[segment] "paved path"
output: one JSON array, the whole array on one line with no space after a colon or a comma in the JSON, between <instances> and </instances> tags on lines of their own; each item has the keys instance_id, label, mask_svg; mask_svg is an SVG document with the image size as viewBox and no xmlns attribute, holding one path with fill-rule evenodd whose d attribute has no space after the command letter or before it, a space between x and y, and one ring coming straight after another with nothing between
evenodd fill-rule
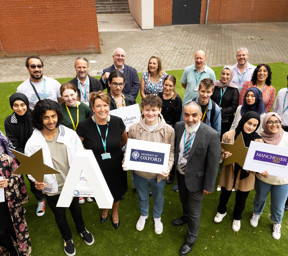
<instances>
[{"instance_id":1,"label":"paved path","mask_svg":"<svg viewBox=\"0 0 288 256\"><path fill-rule=\"evenodd\" d=\"M153 30L141 30L134 26L132 31L128 31L127 27L121 32L119 28L115 27L117 31L104 31L100 32L102 54L87 54L83 55L90 61L90 75L101 75L103 68L112 65L112 52L115 47L123 47L126 51L126 63L134 67L140 72L146 70L149 57L153 55L158 55L162 60L164 70L172 70L183 69L193 62L193 56L196 50L201 49L205 50L207 54L207 64L210 66L217 66L236 63L236 49L241 46L245 46L250 50L250 63L284 62L288 63L288 22L282 22L278 23L260 23L238 24L210 25L185 25L157 27ZM74 65L74 61L78 55L71 55L42 56L45 65L44 70L44 74L50 77L58 78L75 76ZM17 57L13 58L4 58L0 59L0 82L25 80L28 76L25 66L25 57ZM98 18L100 22L105 24L105 19L101 20Z\"/></svg>"}]
</instances>

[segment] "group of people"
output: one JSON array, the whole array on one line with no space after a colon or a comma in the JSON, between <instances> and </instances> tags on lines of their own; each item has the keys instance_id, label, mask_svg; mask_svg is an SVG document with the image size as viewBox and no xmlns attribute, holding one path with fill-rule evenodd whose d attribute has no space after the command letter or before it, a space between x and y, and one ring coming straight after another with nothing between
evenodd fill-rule
<instances>
[{"instance_id":1,"label":"group of people","mask_svg":"<svg viewBox=\"0 0 288 256\"><path fill-rule=\"evenodd\" d=\"M218 172L220 159L227 159L232 153L221 149L221 142L232 144L242 134L246 148L253 141L288 147L287 130L288 126L286 97L287 89L280 90L274 106L274 112L270 112L276 95L275 88L271 86L271 69L267 64L261 64L256 67L248 63L249 54L246 47L237 49L237 63L233 66L225 66L218 81L213 70L206 65L206 54L201 49L195 53L195 63L185 69L181 79L182 86L185 90L183 101L176 91L176 78L164 72L160 58L152 55L148 62L148 68L139 81L136 69L125 64L126 52L120 47L113 51L113 65L103 70L100 81L89 75L89 61L83 57L78 57L75 62L76 77L67 83L61 85L55 80L43 75L44 62L37 56L27 57L26 64L30 77L17 88L17 92L10 96L10 106L14 112L4 120L7 139L1 132L0 137L1 166L0 171L0 188L5 188L5 202L0 202L0 244L12 255L31 255L31 244L22 205L28 200L23 176L12 174L17 167L17 160L10 151L9 147L30 156L42 147L44 163L58 170L59 174L44 175L44 181L39 181L29 176L30 187L38 202L36 213L39 217L45 215L46 201L53 213L63 240L65 255L75 255L76 251L66 216L66 209L56 205L73 159L80 150L91 149L97 161L114 200L111 212L111 225L116 229L120 227L119 205L127 190L127 167L122 165L125 154L125 148L128 138L153 142L170 144L168 168L160 174L144 171L130 170L133 185L138 195L140 215L136 223L136 229L142 232L149 214L149 194L153 196L153 214L155 233L162 234L163 228L161 217L163 210L165 184L177 177L180 199L183 209L183 215L171 221L174 226L181 226L187 224L187 234L184 242L179 251L179 255L186 255L191 252L199 233L201 210L203 197L213 192ZM269 175L269 170L258 173L243 169L239 164L233 163L222 168L219 183L221 187L220 199L214 222L221 223L227 213L227 203L234 188L236 197L233 218L232 229L236 232L240 231L242 215L249 192L255 187L254 209L250 222L253 227L257 226L269 192L271 192L271 219L274 223L272 237L279 240L281 234L281 224L288 193L288 179ZM141 120L131 126L127 134L123 119L109 114L111 110L135 104L140 89L141 103ZM87 245L94 244L94 235L86 229L79 204L86 202L84 198L75 197L69 208L79 234ZM102 209L99 219L103 225L109 218L109 209ZM94 202L93 198L87 197L87 202ZM14 247L13 242L17 242L18 247Z\"/></svg>"}]
</instances>

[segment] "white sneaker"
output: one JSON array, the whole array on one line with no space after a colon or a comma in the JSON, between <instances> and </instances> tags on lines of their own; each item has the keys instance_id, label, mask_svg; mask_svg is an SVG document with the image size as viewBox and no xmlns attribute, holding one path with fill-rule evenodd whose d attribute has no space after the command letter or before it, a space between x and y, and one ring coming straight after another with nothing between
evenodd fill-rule
<instances>
[{"instance_id":1,"label":"white sneaker","mask_svg":"<svg viewBox=\"0 0 288 256\"><path fill-rule=\"evenodd\" d=\"M89 203L94 201L91 197L87 197L86 199L88 203L89 201Z\"/></svg>"},{"instance_id":2,"label":"white sneaker","mask_svg":"<svg viewBox=\"0 0 288 256\"><path fill-rule=\"evenodd\" d=\"M250 223L252 227L257 227L258 225L259 219L260 217L261 216L254 213L253 214L250 220Z\"/></svg>"},{"instance_id":3,"label":"white sneaker","mask_svg":"<svg viewBox=\"0 0 288 256\"><path fill-rule=\"evenodd\" d=\"M44 215L45 213L46 203L45 205L45 200L44 200L40 202L38 200L38 205L36 211L36 215L39 217Z\"/></svg>"},{"instance_id":4,"label":"white sneaker","mask_svg":"<svg viewBox=\"0 0 288 256\"><path fill-rule=\"evenodd\" d=\"M241 226L241 221L239 220L233 220L232 228L234 232L238 232L240 230Z\"/></svg>"},{"instance_id":5,"label":"white sneaker","mask_svg":"<svg viewBox=\"0 0 288 256\"><path fill-rule=\"evenodd\" d=\"M84 204L85 202L85 201L84 197L80 197L79 200L79 204Z\"/></svg>"},{"instance_id":6,"label":"white sneaker","mask_svg":"<svg viewBox=\"0 0 288 256\"><path fill-rule=\"evenodd\" d=\"M155 233L159 235L162 234L163 230L163 223L161 222L161 218L154 218L154 223Z\"/></svg>"},{"instance_id":7,"label":"white sneaker","mask_svg":"<svg viewBox=\"0 0 288 256\"><path fill-rule=\"evenodd\" d=\"M222 222L223 218L227 215L227 212L226 212L223 214L222 214L218 212L217 213L214 219L215 224L216 223L218 223Z\"/></svg>"},{"instance_id":8,"label":"white sneaker","mask_svg":"<svg viewBox=\"0 0 288 256\"><path fill-rule=\"evenodd\" d=\"M149 216L143 216L141 215L138 220L136 224L136 228L138 231L142 231L144 229L146 221L148 217Z\"/></svg>"},{"instance_id":9,"label":"white sneaker","mask_svg":"<svg viewBox=\"0 0 288 256\"><path fill-rule=\"evenodd\" d=\"M281 224L273 224L273 230L272 237L277 240L279 240L281 236Z\"/></svg>"}]
</instances>

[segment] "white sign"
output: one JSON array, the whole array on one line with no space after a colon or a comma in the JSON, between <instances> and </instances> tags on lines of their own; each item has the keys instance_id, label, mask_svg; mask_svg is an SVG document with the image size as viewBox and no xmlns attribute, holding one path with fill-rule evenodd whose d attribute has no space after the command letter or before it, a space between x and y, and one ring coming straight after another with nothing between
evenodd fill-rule
<instances>
[{"instance_id":1,"label":"white sign","mask_svg":"<svg viewBox=\"0 0 288 256\"><path fill-rule=\"evenodd\" d=\"M5 194L4 188L0 188L0 203L5 202L5 195L4 192ZM1 176L0 175L0 180L3 180L5 178Z\"/></svg>"},{"instance_id":2,"label":"white sign","mask_svg":"<svg viewBox=\"0 0 288 256\"><path fill-rule=\"evenodd\" d=\"M152 142L132 139L128 139L126 152L125 156L125 160L123 165L129 169L132 170L147 172L160 174L168 171L168 165L171 145L169 144Z\"/></svg>"},{"instance_id":3,"label":"white sign","mask_svg":"<svg viewBox=\"0 0 288 256\"><path fill-rule=\"evenodd\" d=\"M122 107L118 109L115 109L110 111L109 114L119 117L122 119L126 127L126 131L128 132L130 127L131 126L136 123L139 122L141 115L140 111L139 106L138 104L134 104L126 107Z\"/></svg>"},{"instance_id":4,"label":"white sign","mask_svg":"<svg viewBox=\"0 0 288 256\"><path fill-rule=\"evenodd\" d=\"M75 197L94 197L97 203L99 208L106 209L111 209L114 200L99 166L92 151L93 150L81 150L74 158L69 171L57 204L57 207L69 207L74 196Z\"/></svg>"},{"instance_id":5,"label":"white sign","mask_svg":"<svg viewBox=\"0 0 288 256\"><path fill-rule=\"evenodd\" d=\"M248 151L243 168L243 169L251 171L258 172L268 171L270 175L288 178L288 152L287 148L283 148L278 146L262 143L251 141Z\"/></svg>"}]
</instances>

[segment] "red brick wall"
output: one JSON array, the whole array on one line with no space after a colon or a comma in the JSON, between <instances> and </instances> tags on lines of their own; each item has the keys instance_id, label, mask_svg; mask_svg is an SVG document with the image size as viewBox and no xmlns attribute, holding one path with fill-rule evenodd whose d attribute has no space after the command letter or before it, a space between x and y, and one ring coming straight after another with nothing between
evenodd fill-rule
<instances>
[{"instance_id":1,"label":"red brick wall","mask_svg":"<svg viewBox=\"0 0 288 256\"><path fill-rule=\"evenodd\" d=\"M154 26L169 25L173 24L172 23L172 14L173 0L154 0Z\"/></svg>"},{"instance_id":2,"label":"red brick wall","mask_svg":"<svg viewBox=\"0 0 288 256\"><path fill-rule=\"evenodd\" d=\"M210 0L208 18L208 24L229 23L239 23L243 22L247 23L258 22L267 22L288 21L288 0L245 0L247 1L239 0ZM200 23L203 24L205 23L206 8L207 0L202 0Z\"/></svg>"},{"instance_id":3,"label":"red brick wall","mask_svg":"<svg viewBox=\"0 0 288 256\"><path fill-rule=\"evenodd\" d=\"M95 0L71 0L67 1L51 0L16 0L10 1L4 0L0 0L1 11L0 18L0 55L16 55L39 54L90 52L100 52L100 46L96 11Z\"/></svg>"}]
</instances>

